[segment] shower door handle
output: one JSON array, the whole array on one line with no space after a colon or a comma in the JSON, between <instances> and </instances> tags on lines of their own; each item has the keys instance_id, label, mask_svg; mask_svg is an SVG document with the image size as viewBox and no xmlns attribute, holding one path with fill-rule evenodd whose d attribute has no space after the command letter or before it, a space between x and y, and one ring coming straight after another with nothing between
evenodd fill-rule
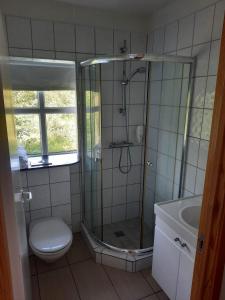
<instances>
[{"instance_id":1,"label":"shower door handle","mask_svg":"<svg viewBox=\"0 0 225 300\"><path fill-rule=\"evenodd\" d=\"M151 166L152 168L153 164L153 163L149 161L147 161L146 164L147 166Z\"/></svg>"}]
</instances>

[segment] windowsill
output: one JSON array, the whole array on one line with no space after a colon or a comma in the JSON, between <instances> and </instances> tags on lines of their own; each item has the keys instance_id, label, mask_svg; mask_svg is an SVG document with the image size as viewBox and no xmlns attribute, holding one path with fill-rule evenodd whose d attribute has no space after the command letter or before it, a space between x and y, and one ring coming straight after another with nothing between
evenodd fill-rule
<instances>
[{"instance_id":1,"label":"windowsill","mask_svg":"<svg viewBox=\"0 0 225 300\"><path fill-rule=\"evenodd\" d=\"M53 167L71 165L79 162L79 157L78 153L68 153L70 154L65 154L49 155L48 158L48 163L41 163L42 158L41 156L31 157L28 158L28 167L26 168L21 168L21 170L41 169L45 168L49 168Z\"/></svg>"}]
</instances>

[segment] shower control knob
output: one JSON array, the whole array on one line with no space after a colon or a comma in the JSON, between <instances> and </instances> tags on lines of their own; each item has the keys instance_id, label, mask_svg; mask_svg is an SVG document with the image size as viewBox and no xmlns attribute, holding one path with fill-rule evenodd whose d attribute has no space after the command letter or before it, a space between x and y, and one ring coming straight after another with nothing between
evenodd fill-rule
<instances>
[{"instance_id":1,"label":"shower control knob","mask_svg":"<svg viewBox=\"0 0 225 300\"><path fill-rule=\"evenodd\" d=\"M147 166L153 166L153 163L149 161L146 162Z\"/></svg>"}]
</instances>

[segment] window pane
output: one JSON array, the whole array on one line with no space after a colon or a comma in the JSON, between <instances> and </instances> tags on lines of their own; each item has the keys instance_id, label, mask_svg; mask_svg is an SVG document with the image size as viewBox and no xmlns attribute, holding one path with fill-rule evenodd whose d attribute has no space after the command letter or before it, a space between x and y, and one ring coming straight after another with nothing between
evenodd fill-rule
<instances>
[{"instance_id":1,"label":"window pane","mask_svg":"<svg viewBox=\"0 0 225 300\"><path fill-rule=\"evenodd\" d=\"M78 149L77 132L77 128L76 123L77 125L76 115L72 114L48 114L46 115L47 123L47 131L48 145L48 149L49 153L56 152L62 152L73 151Z\"/></svg>"},{"instance_id":2,"label":"window pane","mask_svg":"<svg viewBox=\"0 0 225 300\"><path fill-rule=\"evenodd\" d=\"M13 101L14 106L18 108L23 108L36 107L38 106L38 102L37 93L36 91L12 91L12 95Z\"/></svg>"},{"instance_id":3,"label":"window pane","mask_svg":"<svg viewBox=\"0 0 225 300\"><path fill-rule=\"evenodd\" d=\"M76 95L75 90L63 90L59 91L55 90L56 91L46 91L44 92L45 98L45 106L48 107L74 107L76 103Z\"/></svg>"},{"instance_id":4,"label":"window pane","mask_svg":"<svg viewBox=\"0 0 225 300\"><path fill-rule=\"evenodd\" d=\"M41 152L40 128L39 125L39 116L34 114L28 114L30 115L25 114L27 115L15 115L16 131L18 145L23 145L25 148L28 154L40 154Z\"/></svg>"}]
</instances>

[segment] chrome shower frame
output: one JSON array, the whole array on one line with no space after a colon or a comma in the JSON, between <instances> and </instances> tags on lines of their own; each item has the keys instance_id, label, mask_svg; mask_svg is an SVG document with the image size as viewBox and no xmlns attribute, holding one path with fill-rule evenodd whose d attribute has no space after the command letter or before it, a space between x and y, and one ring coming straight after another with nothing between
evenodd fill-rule
<instances>
[{"instance_id":1,"label":"chrome shower frame","mask_svg":"<svg viewBox=\"0 0 225 300\"><path fill-rule=\"evenodd\" d=\"M184 137L183 139L182 150L181 169L180 173L179 194L178 192L179 198L183 197L184 190L185 170L185 164L187 153L187 139L189 130L190 122L190 113L192 100L193 88L193 78L195 70L196 60L192 57L169 55L161 55L154 53L139 53L135 54L126 54L115 56L107 56L97 57L80 62L80 74L85 67L95 65L112 63L114 62L143 61L147 63L155 62L168 63L181 63L190 65L188 90L187 99L185 121ZM152 246L147 248L133 249L122 249L114 246L108 243L103 241L103 230L102 232L101 240L92 232L87 227L85 223L85 202L86 201L82 201L83 205L82 214L82 220L83 224L87 230L94 241L100 245L112 250L124 253L134 254L140 256L149 254L151 255L153 248ZM141 211L141 216L140 245L143 245L143 205L144 193L142 190ZM83 158L81 159L82 163L82 199L84 200L85 180L84 163ZM146 143L147 127L148 118L146 113L146 118L144 138ZM149 100L147 95L146 111L148 110L149 104ZM144 150L144 165L146 162L146 150ZM83 157L83 143L81 143L81 152ZM82 98L83 88L81 83L81 96ZM84 120L82 117L82 129L84 125ZM145 176L143 176L143 187L144 185ZM102 172L102 162L101 164L101 174ZM103 223L101 228L103 229ZM148 77L149 80L149 73Z\"/></svg>"}]
</instances>

